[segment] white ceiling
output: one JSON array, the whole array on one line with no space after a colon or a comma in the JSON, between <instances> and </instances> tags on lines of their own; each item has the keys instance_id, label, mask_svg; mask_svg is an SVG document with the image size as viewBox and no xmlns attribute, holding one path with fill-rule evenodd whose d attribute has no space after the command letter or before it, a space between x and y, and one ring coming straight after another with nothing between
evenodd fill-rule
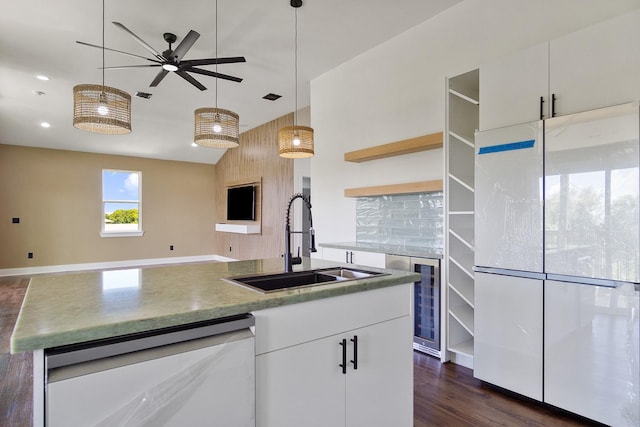
<instances>
[{"instance_id":1,"label":"white ceiling","mask_svg":"<svg viewBox=\"0 0 640 427\"><path fill-rule=\"evenodd\" d=\"M92 134L72 128L72 87L77 84L101 84L102 50L76 44L76 40L102 45L102 0L17 0L4 2L0 22L0 143L216 164L225 150L190 146L193 139L193 112L196 108L215 106L215 78L193 74L208 90L201 92L178 76L170 73L155 89L148 86L157 72L158 68L141 68L106 71L105 84L132 94L132 134L121 136ZM218 71L243 78L241 84L218 79L218 107L236 111L240 116L240 133L253 128L294 110L294 10L287 0L218 0L218 56L245 56L247 63L218 65ZM461 0L305 0L298 13L298 109L309 105L309 81L325 72L451 7ZM168 46L161 36L165 31L178 35L177 45L191 28L202 34L183 59L215 57L215 3L211 0L105 0L105 46L148 57L149 53L130 36L110 22L119 21L158 51L164 51ZM144 64L144 60L107 51L105 57L106 66ZM261 98L271 92L283 95L275 103ZM133 97L136 91L150 92L153 96L149 100ZM36 80L38 73L50 77L49 81ZM52 125L47 130L38 125L44 120ZM42 91L45 95L35 95L33 91ZM201 68L214 70L214 65Z\"/></svg>"}]
</instances>

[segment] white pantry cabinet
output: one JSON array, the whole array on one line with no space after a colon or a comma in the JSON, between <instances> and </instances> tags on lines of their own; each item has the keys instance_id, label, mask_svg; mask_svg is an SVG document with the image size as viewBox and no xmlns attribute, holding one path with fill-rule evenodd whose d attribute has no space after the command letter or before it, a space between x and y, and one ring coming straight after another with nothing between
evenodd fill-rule
<instances>
[{"instance_id":1,"label":"white pantry cabinet","mask_svg":"<svg viewBox=\"0 0 640 427\"><path fill-rule=\"evenodd\" d=\"M480 66L480 96L482 104L480 111L480 131L517 124L624 103L640 99L640 46L640 9L518 52Z\"/></svg>"},{"instance_id":2,"label":"white pantry cabinet","mask_svg":"<svg viewBox=\"0 0 640 427\"><path fill-rule=\"evenodd\" d=\"M381 268L385 268L386 259L386 255L383 253L364 251L358 251L343 249L323 247L322 250L322 257L326 260L372 267Z\"/></svg>"},{"instance_id":3,"label":"white pantry cabinet","mask_svg":"<svg viewBox=\"0 0 640 427\"><path fill-rule=\"evenodd\" d=\"M413 422L413 387L411 297L413 283L254 312L256 324L256 374L256 422L258 427L315 426L411 426Z\"/></svg>"}]
</instances>

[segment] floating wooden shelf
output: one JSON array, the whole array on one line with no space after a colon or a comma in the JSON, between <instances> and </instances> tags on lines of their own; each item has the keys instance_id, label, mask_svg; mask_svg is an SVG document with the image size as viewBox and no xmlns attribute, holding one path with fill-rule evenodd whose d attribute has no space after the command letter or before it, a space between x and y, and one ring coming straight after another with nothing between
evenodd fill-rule
<instances>
[{"instance_id":1,"label":"floating wooden shelf","mask_svg":"<svg viewBox=\"0 0 640 427\"><path fill-rule=\"evenodd\" d=\"M387 185L355 188L348 188L344 190L344 197L357 197L376 196L394 194L400 194L426 192L443 191L443 180L433 180L431 181L424 181L408 183Z\"/></svg>"},{"instance_id":2,"label":"floating wooden shelf","mask_svg":"<svg viewBox=\"0 0 640 427\"><path fill-rule=\"evenodd\" d=\"M443 132L439 132L422 136L386 144L344 153L344 160L351 162L361 162L424 151L443 147Z\"/></svg>"}]
</instances>

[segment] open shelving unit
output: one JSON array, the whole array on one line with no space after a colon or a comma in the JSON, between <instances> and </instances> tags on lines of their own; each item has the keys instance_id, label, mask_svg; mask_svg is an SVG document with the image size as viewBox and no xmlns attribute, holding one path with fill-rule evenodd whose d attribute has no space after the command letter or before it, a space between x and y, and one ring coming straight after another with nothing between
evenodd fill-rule
<instances>
[{"instance_id":1,"label":"open shelving unit","mask_svg":"<svg viewBox=\"0 0 640 427\"><path fill-rule=\"evenodd\" d=\"M473 369L474 341L474 158L474 135L479 126L479 71L478 69L447 79L447 121L445 135L445 231L444 271L446 286L446 321L447 329L446 343L449 360Z\"/></svg>"}]
</instances>

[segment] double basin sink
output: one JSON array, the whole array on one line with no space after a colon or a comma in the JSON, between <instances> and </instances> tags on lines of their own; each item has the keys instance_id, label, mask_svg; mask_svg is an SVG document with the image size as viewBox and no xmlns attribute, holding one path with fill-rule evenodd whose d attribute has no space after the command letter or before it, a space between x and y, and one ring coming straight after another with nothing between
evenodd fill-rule
<instances>
[{"instance_id":1,"label":"double basin sink","mask_svg":"<svg viewBox=\"0 0 640 427\"><path fill-rule=\"evenodd\" d=\"M387 275L389 273L385 273L356 269L352 269L337 267L331 268L291 272L258 275L226 278L227 281L261 293L267 293L290 289L295 289L351 280L361 279L370 277Z\"/></svg>"}]
</instances>

